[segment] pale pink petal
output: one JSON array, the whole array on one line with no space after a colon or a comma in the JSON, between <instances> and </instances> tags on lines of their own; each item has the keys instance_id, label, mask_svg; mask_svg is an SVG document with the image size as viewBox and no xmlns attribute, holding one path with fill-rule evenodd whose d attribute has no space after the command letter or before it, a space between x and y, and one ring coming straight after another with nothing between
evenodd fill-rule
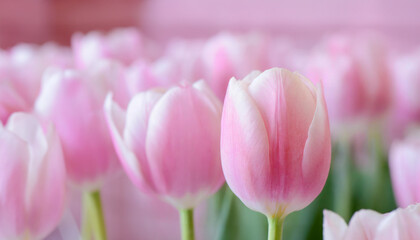
<instances>
[{"instance_id":1,"label":"pale pink petal","mask_svg":"<svg viewBox=\"0 0 420 240\"><path fill-rule=\"evenodd\" d=\"M322 90L319 85L316 91L317 99L316 107L313 119L309 128L307 141L306 140L302 163L303 183L304 185L302 195L302 199L307 202L301 207L304 207L315 199L319 194L324 186L329 173L331 157L331 141L330 130L326 105Z\"/></svg>"},{"instance_id":2,"label":"pale pink petal","mask_svg":"<svg viewBox=\"0 0 420 240\"><path fill-rule=\"evenodd\" d=\"M346 240L351 240L355 239L362 240L374 240L376 230L381 221L384 219L384 215L371 210L360 210L354 214L350 221L346 234Z\"/></svg>"},{"instance_id":3,"label":"pale pink petal","mask_svg":"<svg viewBox=\"0 0 420 240\"><path fill-rule=\"evenodd\" d=\"M47 236L57 225L59 223L62 216L65 204L66 190L66 180L65 165L61 145L57 133L51 127L47 133L48 149L43 158L36 177L32 179L35 183L35 191L29 192L29 196L30 201L27 205L29 209L27 219L31 234L33 234L40 238Z\"/></svg>"},{"instance_id":4,"label":"pale pink petal","mask_svg":"<svg viewBox=\"0 0 420 240\"><path fill-rule=\"evenodd\" d=\"M144 179L144 183L149 188L153 190L155 189L155 185L152 179L149 163L145 151L146 141L146 137L149 121L149 117L152 110L155 105L163 95L163 92L159 90L152 90L150 91L140 93L133 97L128 106L125 126L123 134L124 142L127 148L134 153L138 162L139 168Z\"/></svg>"},{"instance_id":5,"label":"pale pink petal","mask_svg":"<svg viewBox=\"0 0 420 240\"><path fill-rule=\"evenodd\" d=\"M375 240L415 240L419 238L420 234L420 216L414 212L409 208L405 209L398 209L388 214L381 223L378 227L375 236Z\"/></svg>"},{"instance_id":6,"label":"pale pink petal","mask_svg":"<svg viewBox=\"0 0 420 240\"><path fill-rule=\"evenodd\" d=\"M267 131L264 124L264 121L254 101L248 93L248 84L232 79L229 84L224 104L222 118L221 145L222 167L227 182L234 193L253 210L262 212L266 214L273 214L263 202L270 199L271 189L266 189L270 182L269 176L271 169L269 158L269 151Z\"/></svg>"},{"instance_id":7,"label":"pale pink petal","mask_svg":"<svg viewBox=\"0 0 420 240\"><path fill-rule=\"evenodd\" d=\"M116 162L116 157L102 111L103 99L97 95L95 91L78 72L68 70L66 71L59 71L46 76L40 95L35 105L35 111L42 119L53 122L60 137L66 162L66 167L69 179L78 184L88 187L95 187L104 175L111 170Z\"/></svg>"},{"instance_id":8,"label":"pale pink petal","mask_svg":"<svg viewBox=\"0 0 420 240\"><path fill-rule=\"evenodd\" d=\"M418 145L412 144L408 142L396 142L391 147L389 159L391 179L392 179L394 193L397 202L400 207L407 207L408 205L420 202L420 185L417 180L420 169L420 161L418 158L419 154Z\"/></svg>"},{"instance_id":9,"label":"pale pink petal","mask_svg":"<svg viewBox=\"0 0 420 240\"><path fill-rule=\"evenodd\" d=\"M132 150L127 147L125 141L124 143L123 135L126 119L126 114L116 103L112 101L112 96L110 93L105 100L104 109L106 119L110 132L113 143L121 163L123 167L133 183L141 189L147 192L150 192L150 185L145 184L144 177L141 172L137 157Z\"/></svg>"},{"instance_id":10,"label":"pale pink petal","mask_svg":"<svg viewBox=\"0 0 420 240\"><path fill-rule=\"evenodd\" d=\"M343 219L337 214L333 212L324 209L323 214L324 218L323 219L323 239L326 240L344 240L345 232L346 234L347 225Z\"/></svg>"},{"instance_id":11,"label":"pale pink petal","mask_svg":"<svg viewBox=\"0 0 420 240\"><path fill-rule=\"evenodd\" d=\"M150 115L146 138L146 153L156 186L162 194L168 196L177 207L186 208L194 207L199 202L213 193L219 188L223 181L220 163L220 113L216 114L203 99L201 92L191 86L173 87L157 102Z\"/></svg>"},{"instance_id":12,"label":"pale pink petal","mask_svg":"<svg viewBox=\"0 0 420 240\"><path fill-rule=\"evenodd\" d=\"M2 156L0 159L0 168L2 172L0 176L0 239L13 239L14 237L22 235L26 227L25 190L27 180L26 173L30 154L29 151L28 144L17 136L10 132L2 128L0 130L0 155Z\"/></svg>"}]
</instances>

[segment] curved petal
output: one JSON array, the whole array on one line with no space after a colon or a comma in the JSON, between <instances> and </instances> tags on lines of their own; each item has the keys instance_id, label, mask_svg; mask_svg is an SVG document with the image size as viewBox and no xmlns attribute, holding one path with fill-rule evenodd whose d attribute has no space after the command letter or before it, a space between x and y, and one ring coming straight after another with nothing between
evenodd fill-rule
<instances>
[{"instance_id":1,"label":"curved petal","mask_svg":"<svg viewBox=\"0 0 420 240\"><path fill-rule=\"evenodd\" d=\"M411 209L397 209L386 216L381 222L377 229L374 240L415 240L419 238L420 234L420 216L414 212L411 211Z\"/></svg>"},{"instance_id":2,"label":"curved petal","mask_svg":"<svg viewBox=\"0 0 420 240\"><path fill-rule=\"evenodd\" d=\"M191 86L172 88L158 101L150 114L146 138L146 153L156 185L162 195L172 198L177 207L194 207L204 198L218 189L224 180L220 164L220 114L215 113L209 106L207 101L203 101L202 93Z\"/></svg>"},{"instance_id":3,"label":"curved petal","mask_svg":"<svg viewBox=\"0 0 420 240\"><path fill-rule=\"evenodd\" d=\"M271 189L271 193L270 198L275 201L280 201L290 202L302 188L302 175L301 164L303 157L305 142L307 138L309 127L314 115L316 100L308 80L299 75L280 68L273 68L262 73L253 81L249 87L249 91L260 111L268 134L270 155L267 187Z\"/></svg>"},{"instance_id":4,"label":"curved petal","mask_svg":"<svg viewBox=\"0 0 420 240\"><path fill-rule=\"evenodd\" d=\"M269 187L270 179L269 177L270 169L268 138L264 121L254 101L248 93L248 84L232 78L229 84L224 104L222 116L221 145L221 153L223 170L227 183L235 194L251 209L268 214L273 214L275 210L269 208L271 206L265 206L264 202L273 195Z\"/></svg>"},{"instance_id":5,"label":"curved petal","mask_svg":"<svg viewBox=\"0 0 420 240\"><path fill-rule=\"evenodd\" d=\"M378 226L385 216L372 210L360 210L354 214L349 223L345 239L348 240L358 239L359 240L369 240L374 239L376 230Z\"/></svg>"},{"instance_id":6,"label":"curved petal","mask_svg":"<svg viewBox=\"0 0 420 240\"><path fill-rule=\"evenodd\" d=\"M323 214L324 218L323 219L323 239L326 240L343 240L346 232L347 226L347 225L343 219L337 214L333 212L324 209Z\"/></svg>"},{"instance_id":7,"label":"curved petal","mask_svg":"<svg viewBox=\"0 0 420 240\"><path fill-rule=\"evenodd\" d=\"M0 180L0 239L12 239L23 234L26 228L25 192L25 188L27 180L26 174L27 170L27 165L30 155L27 143L14 134L0 127L0 155L2 156L0 159L0 170L1 168Z\"/></svg>"},{"instance_id":8,"label":"curved petal","mask_svg":"<svg viewBox=\"0 0 420 240\"><path fill-rule=\"evenodd\" d=\"M411 204L413 204L420 201L420 188L419 184L417 180L420 167L420 162L418 158L419 155L418 146L412 146L410 143L396 142L391 147L389 159L390 171L395 197L397 202L400 207L406 207Z\"/></svg>"},{"instance_id":9,"label":"curved petal","mask_svg":"<svg viewBox=\"0 0 420 240\"><path fill-rule=\"evenodd\" d=\"M126 121L123 135L124 141L128 149L130 149L135 155L138 162L138 166L141 173L147 186L155 191L155 185L151 175L149 163L147 159L145 148L146 146L146 137L149 121L150 114L153 108L162 96L164 91L163 91L157 89L137 94L130 102L127 109Z\"/></svg>"},{"instance_id":10,"label":"curved petal","mask_svg":"<svg viewBox=\"0 0 420 240\"><path fill-rule=\"evenodd\" d=\"M31 199L29 203L27 203L28 209L28 214L27 219L30 233L38 238L43 238L49 234L57 226L61 219L65 205L66 193L66 176L64 159L60 142L57 134L51 126L48 131L47 139L48 143L48 150L44 156L37 172L37 177L33 179L35 187L34 191L27 193L27 199Z\"/></svg>"},{"instance_id":11,"label":"curved petal","mask_svg":"<svg viewBox=\"0 0 420 240\"><path fill-rule=\"evenodd\" d=\"M222 110L222 106L223 107L221 102L208 86L204 80L198 80L200 81L196 81L193 85L194 88L200 91L204 94L203 101L208 102L209 106L212 108L215 113L221 115Z\"/></svg>"},{"instance_id":12,"label":"curved petal","mask_svg":"<svg viewBox=\"0 0 420 240\"><path fill-rule=\"evenodd\" d=\"M136 156L132 150L128 148L123 138L123 134L125 126L126 118L126 114L112 99L112 94L108 94L108 95L105 101L104 108L105 116L110 132L113 143L121 163L125 171L135 185L141 189L146 192L150 192L151 190L149 185L145 182L144 177L142 174L141 167Z\"/></svg>"},{"instance_id":13,"label":"curved petal","mask_svg":"<svg viewBox=\"0 0 420 240\"><path fill-rule=\"evenodd\" d=\"M303 156L302 164L303 184L304 184L301 198L303 199L302 208L314 200L320 193L324 186L329 173L331 157L331 140L329 123L327 110L325 100L323 94L322 89L319 85L316 91L317 99L315 112L308 133L308 137L306 141Z\"/></svg>"}]
</instances>

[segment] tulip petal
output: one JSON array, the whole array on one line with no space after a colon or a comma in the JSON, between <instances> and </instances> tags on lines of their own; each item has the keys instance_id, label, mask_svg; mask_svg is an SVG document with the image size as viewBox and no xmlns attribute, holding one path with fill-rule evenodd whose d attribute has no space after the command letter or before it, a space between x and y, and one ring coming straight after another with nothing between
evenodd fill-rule
<instances>
[{"instance_id":1,"label":"tulip petal","mask_svg":"<svg viewBox=\"0 0 420 240\"><path fill-rule=\"evenodd\" d=\"M362 240L369 240L374 239L375 233L378 226L385 216L372 210L360 210L354 214L350 221L346 234L346 240L351 240L355 239Z\"/></svg>"},{"instance_id":2,"label":"tulip petal","mask_svg":"<svg viewBox=\"0 0 420 240\"><path fill-rule=\"evenodd\" d=\"M304 197L302 196L306 201L306 205L302 206L303 207L312 202L321 191L327 179L330 166L331 156L331 143L330 130L326 105L321 87L319 86L316 91L317 99L315 112L308 133L308 137L305 144L302 163L302 167L304 190Z\"/></svg>"},{"instance_id":3,"label":"tulip petal","mask_svg":"<svg viewBox=\"0 0 420 240\"><path fill-rule=\"evenodd\" d=\"M30 201L28 209L30 209L27 219L31 234L40 238L46 237L56 226L62 216L65 204L66 188L66 181L65 164L60 141L56 132L50 127L48 131L47 139L48 143L48 149L39 167L36 179L31 179L36 183L35 190L31 192L27 196Z\"/></svg>"},{"instance_id":4,"label":"tulip petal","mask_svg":"<svg viewBox=\"0 0 420 240\"><path fill-rule=\"evenodd\" d=\"M269 162L269 155L268 138L263 119L254 101L248 93L248 84L232 78L229 84L224 104L222 118L221 145L222 167L227 182L234 193L251 209L268 214L273 214L274 210L260 202L266 202L266 196L270 194L270 189L266 190L269 182L270 167Z\"/></svg>"},{"instance_id":5,"label":"tulip petal","mask_svg":"<svg viewBox=\"0 0 420 240\"><path fill-rule=\"evenodd\" d=\"M121 163L123 167L127 173L133 183L141 189L147 192L150 192L149 186L145 183L144 178L140 169L141 168L139 164L136 156L132 150L127 147L124 141L123 137L123 133L125 125L126 119L126 114L112 99L112 94L108 94L104 106L105 115L107 122L116 151L119 157Z\"/></svg>"},{"instance_id":6,"label":"tulip petal","mask_svg":"<svg viewBox=\"0 0 420 240\"><path fill-rule=\"evenodd\" d=\"M207 101L203 101L202 93L191 86L171 88L157 103L150 114L146 138L146 153L156 186L163 195L167 195L174 199L173 203L178 207L185 208L192 208L200 201L219 188L223 181L223 177L220 165L220 113L216 114L209 106ZM176 201L183 198L189 201ZM217 188L213 188L214 184L219 184ZM213 186L209 190L208 186Z\"/></svg>"},{"instance_id":7,"label":"tulip petal","mask_svg":"<svg viewBox=\"0 0 420 240\"><path fill-rule=\"evenodd\" d=\"M420 223L419 206L413 207L414 208L398 209L388 214L381 222L376 231L375 240L415 240L419 238L420 234L419 221Z\"/></svg>"},{"instance_id":8,"label":"tulip petal","mask_svg":"<svg viewBox=\"0 0 420 240\"><path fill-rule=\"evenodd\" d=\"M270 153L268 174L270 181L266 184L271 190L271 194L270 198L277 201L281 199L291 203L292 198L296 196L296 191L301 191L302 187L302 175L301 164L303 157L305 142L307 139L309 127L314 115L315 107L315 98L314 93L308 84L311 84L305 78L299 75L288 71L284 69L275 68L266 71L261 74L253 81L249 87L250 94L254 99L263 118L268 133Z\"/></svg>"},{"instance_id":9,"label":"tulip petal","mask_svg":"<svg viewBox=\"0 0 420 240\"><path fill-rule=\"evenodd\" d=\"M151 189L155 189L154 183L151 176L149 163L146 156L145 147L145 142L149 121L149 117L152 110L155 105L163 95L163 92L158 89L140 93L135 96L130 102L127 109L126 122L123 134L124 141L127 147L130 151L134 152L137 160L139 168L144 179L146 185L148 185Z\"/></svg>"},{"instance_id":10,"label":"tulip petal","mask_svg":"<svg viewBox=\"0 0 420 240\"><path fill-rule=\"evenodd\" d=\"M418 158L419 151L418 150L418 146L416 144L412 144L401 142L397 142L392 145L390 152L389 165L390 163L390 173L392 178L393 188L397 202L400 207L406 207L410 204L416 203L420 200L420 196L419 185L417 180L420 167L420 162Z\"/></svg>"},{"instance_id":11,"label":"tulip petal","mask_svg":"<svg viewBox=\"0 0 420 240\"><path fill-rule=\"evenodd\" d=\"M20 235L25 231L26 223L25 194L25 187L27 180L26 176L27 168L27 163L30 155L27 143L14 134L0 127L0 155L2 156L0 159L0 170L1 168L0 181L0 239L12 239L16 236Z\"/></svg>"},{"instance_id":12,"label":"tulip petal","mask_svg":"<svg viewBox=\"0 0 420 240\"><path fill-rule=\"evenodd\" d=\"M324 209L323 214L324 217L323 222L323 239L326 240L343 240L346 232L347 226L347 225L343 219L337 214L333 212Z\"/></svg>"}]
</instances>

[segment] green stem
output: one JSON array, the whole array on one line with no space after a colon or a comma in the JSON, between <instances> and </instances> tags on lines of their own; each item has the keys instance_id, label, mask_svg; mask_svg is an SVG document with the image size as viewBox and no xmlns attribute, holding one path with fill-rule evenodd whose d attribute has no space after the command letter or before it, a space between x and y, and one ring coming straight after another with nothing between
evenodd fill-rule
<instances>
[{"instance_id":1,"label":"green stem","mask_svg":"<svg viewBox=\"0 0 420 240\"><path fill-rule=\"evenodd\" d=\"M336 146L336 153L333 160L332 165L332 173L334 190L334 194L333 198L334 200L333 207L334 211L343 217L344 219L348 221L351 215L352 195L351 168L352 168L350 142L343 138Z\"/></svg>"},{"instance_id":2,"label":"green stem","mask_svg":"<svg viewBox=\"0 0 420 240\"><path fill-rule=\"evenodd\" d=\"M181 209L183 210L179 210L180 216L181 228L182 240L194 240L194 230L193 213L193 209Z\"/></svg>"},{"instance_id":3,"label":"green stem","mask_svg":"<svg viewBox=\"0 0 420 240\"><path fill-rule=\"evenodd\" d=\"M90 192L85 192L83 198L83 205L84 203L83 209L84 213L83 214L84 219L83 221L82 238L85 240L90 240L93 234L95 240L106 240L107 238L106 234L106 230L101 200L100 193L99 191L94 191Z\"/></svg>"},{"instance_id":4,"label":"green stem","mask_svg":"<svg viewBox=\"0 0 420 240\"><path fill-rule=\"evenodd\" d=\"M85 192L83 195L82 205L83 203L82 212L82 239L85 240L90 240L92 235L91 227L90 214L89 205L90 207L89 200L89 193Z\"/></svg>"},{"instance_id":5,"label":"green stem","mask_svg":"<svg viewBox=\"0 0 420 240\"><path fill-rule=\"evenodd\" d=\"M282 217L268 217L268 228L269 226L268 235L268 240L280 240L282 239L282 235L284 218Z\"/></svg>"}]
</instances>

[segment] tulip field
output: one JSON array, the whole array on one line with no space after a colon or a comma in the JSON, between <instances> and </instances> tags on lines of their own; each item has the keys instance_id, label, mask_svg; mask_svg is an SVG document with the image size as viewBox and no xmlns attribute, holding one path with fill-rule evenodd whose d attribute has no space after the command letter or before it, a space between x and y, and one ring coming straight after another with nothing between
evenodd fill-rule
<instances>
[{"instance_id":1,"label":"tulip field","mask_svg":"<svg viewBox=\"0 0 420 240\"><path fill-rule=\"evenodd\" d=\"M155 41L136 28L119 28L108 32L95 31L74 34L68 47L50 41L41 45L20 43L0 51L0 240L157 240L161 239L204 240L253 240L257 239L286 240L420 240L420 166L420 48L403 49L381 32L363 31L330 33L309 44L300 44L287 36L258 32L222 32L207 38L175 38L165 42Z\"/></svg>"}]
</instances>

